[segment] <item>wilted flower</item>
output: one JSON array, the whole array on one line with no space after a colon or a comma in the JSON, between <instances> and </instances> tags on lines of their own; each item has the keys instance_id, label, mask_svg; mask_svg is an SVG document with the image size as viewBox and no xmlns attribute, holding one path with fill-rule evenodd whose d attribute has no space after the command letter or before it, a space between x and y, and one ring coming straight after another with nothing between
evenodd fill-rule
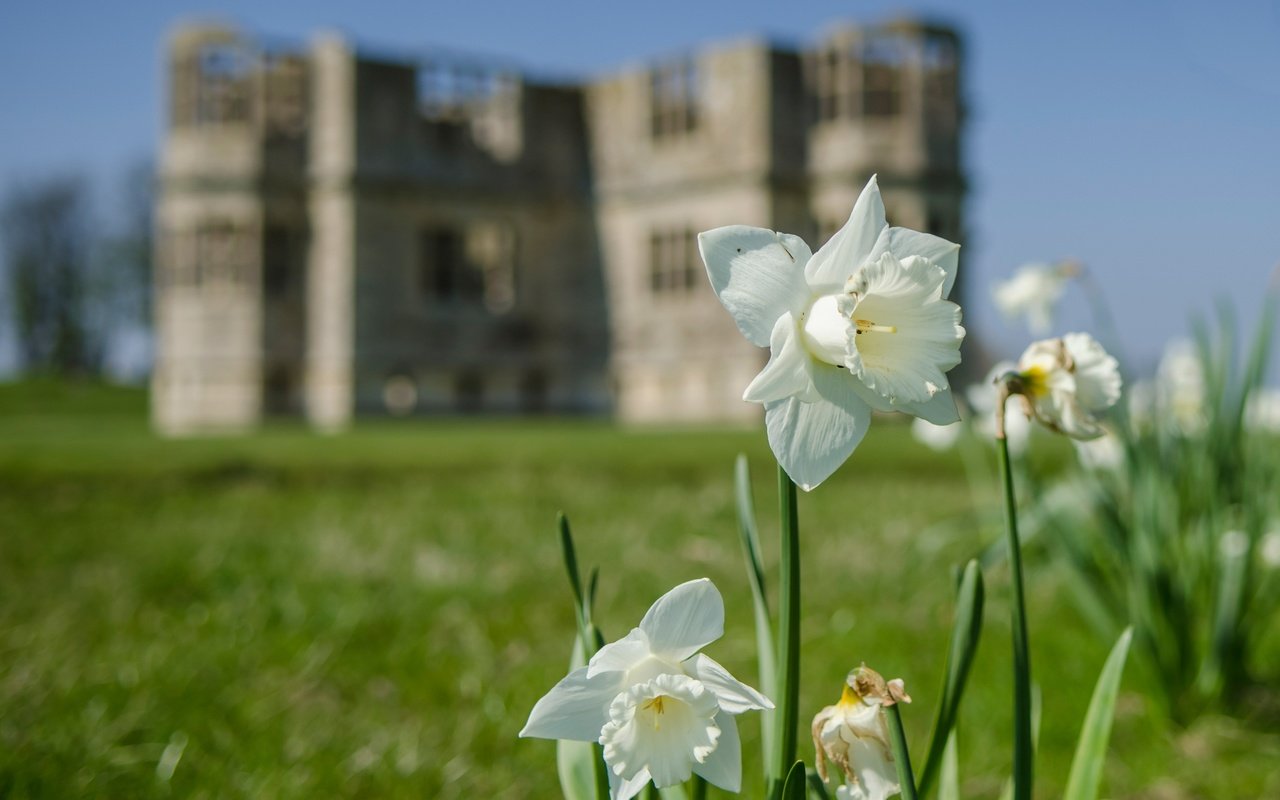
<instances>
[{"instance_id":1,"label":"wilted flower","mask_svg":"<svg viewBox=\"0 0 1280 800\"><path fill-rule=\"evenodd\" d=\"M639 793L650 780L659 788L684 782L694 773L729 792L739 791L741 779L740 745L734 716L748 710L773 708L771 701L736 679L718 663L697 651L723 635L723 600L714 585L705 578L681 584L659 598L629 635L600 649L585 666L570 673L536 704L520 736L598 742L603 745L613 800L627 800Z\"/></svg>"},{"instance_id":2,"label":"wilted flower","mask_svg":"<svg viewBox=\"0 0 1280 800\"><path fill-rule=\"evenodd\" d=\"M840 701L836 705L825 707L813 718L812 731L816 754L815 762L820 778L829 781L828 762L837 766L843 774L843 784L838 791L838 797L853 800L883 800L901 792L882 707L910 701L899 678L888 682L864 664L847 676Z\"/></svg>"},{"instance_id":3,"label":"wilted flower","mask_svg":"<svg viewBox=\"0 0 1280 800\"><path fill-rule=\"evenodd\" d=\"M1033 416L1049 428L1077 439L1093 439L1105 433L1098 416L1117 402L1121 392L1121 380L1118 363L1087 333L1072 333L1060 338L1039 341L1031 345L1020 358L1016 372L1008 384L1009 391L1022 395L1028 416Z\"/></svg>"},{"instance_id":4,"label":"wilted flower","mask_svg":"<svg viewBox=\"0 0 1280 800\"><path fill-rule=\"evenodd\" d=\"M872 411L902 411L942 425L959 419L945 373L960 361L959 347L964 335L958 306L945 299L955 279L959 245L931 235L887 226L883 204L874 176L860 195L847 223L815 255L800 237L747 226L728 226L699 234L699 245L713 288L749 342L771 348L770 360L746 389L743 399L765 405L767 434L773 452L789 476L807 491L834 473L865 435Z\"/></svg>"},{"instance_id":5,"label":"wilted flower","mask_svg":"<svg viewBox=\"0 0 1280 800\"><path fill-rule=\"evenodd\" d=\"M1052 324L1053 312L1065 289L1066 281L1079 274L1079 265L1069 260L1055 264L1035 263L1022 266L1007 280L997 284L993 292L995 303L1003 315L1011 319L1025 317L1030 331L1037 336L1048 332Z\"/></svg>"}]
</instances>

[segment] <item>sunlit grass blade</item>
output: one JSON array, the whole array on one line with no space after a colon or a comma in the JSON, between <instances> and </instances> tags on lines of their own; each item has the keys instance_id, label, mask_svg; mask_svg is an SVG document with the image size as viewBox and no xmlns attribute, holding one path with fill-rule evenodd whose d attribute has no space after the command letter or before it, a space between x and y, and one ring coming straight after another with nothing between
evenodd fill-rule
<instances>
[{"instance_id":1,"label":"sunlit grass blade","mask_svg":"<svg viewBox=\"0 0 1280 800\"><path fill-rule=\"evenodd\" d=\"M774 744L776 774L780 774L796 758L799 692L800 636L800 558L797 487L780 464L778 470L781 552L779 569L780 573L780 614L777 694L773 699L777 708L775 715L777 726Z\"/></svg>"},{"instance_id":2,"label":"sunlit grass blade","mask_svg":"<svg viewBox=\"0 0 1280 800\"><path fill-rule=\"evenodd\" d=\"M948 741L956 719L959 705L980 637L985 592L981 570L976 560L970 560L964 569L957 596L957 604L942 693L939 701L928 753L920 777L918 786L920 795L927 795L938 773Z\"/></svg>"},{"instance_id":3,"label":"sunlit grass blade","mask_svg":"<svg viewBox=\"0 0 1280 800\"><path fill-rule=\"evenodd\" d=\"M759 678L761 690L770 698L777 697L776 649L767 597L766 584L752 494L748 462L745 455L738 455L735 467L735 491L737 514L750 587L752 591ZM775 712L770 710L761 712L761 729L762 753L773 754L775 732ZM766 784L771 784L782 777L773 771L775 764L767 757L762 760Z\"/></svg>"},{"instance_id":4,"label":"sunlit grass blade","mask_svg":"<svg viewBox=\"0 0 1280 800\"><path fill-rule=\"evenodd\" d=\"M800 761L795 761L787 773L781 794L782 800L806 800L806 794L807 778L804 764Z\"/></svg>"},{"instance_id":5,"label":"sunlit grass blade","mask_svg":"<svg viewBox=\"0 0 1280 800\"><path fill-rule=\"evenodd\" d=\"M1069 775L1063 800L1096 800L1098 793L1120 684L1132 637L1132 628L1125 630L1113 648L1102 669L1086 714Z\"/></svg>"},{"instance_id":6,"label":"sunlit grass blade","mask_svg":"<svg viewBox=\"0 0 1280 800\"><path fill-rule=\"evenodd\" d=\"M887 720L890 736L890 741L899 779L902 800L916 800L917 796L915 779L912 767L904 729L901 720L899 703L895 703L884 708L884 713Z\"/></svg>"},{"instance_id":7,"label":"sunlit grass blade","mask_svg":"<svg viewBox=\"0 0 1280 800\"><path fill-rule=\"evenodd\" d=\"M557 741L556 754L558 776L565 800L599 800L595 762L598 745L588 742L561 739ZM581 636L575 636L569 668L570 672L585 665L587 660L584 650ZM606 793L603 797L607 797L607 775L606 778Z\"/></svg>"},{"instance_id":8,"label":"sunlit grass blade","mask_svg":"<svg viewBox=\"0 0 1280 800\"><path fill-rule=\"evenodd\" d=\"M586 664L589 659L603 644L603 637L592 621L592 613L598 580L598 569L593 568L589 581L587 592L583 593L581 577L570 525L566 515L561 511L557 519L565 567L574 597L578 633L571 660L571 671ZM601 800L610 796L602 749L599 744L559 740L557 747L557 764L563 790L567 797L595 798ZM587 773L591 776L588 786L594 786L594 790L589 792L579 785Z\"/></svg>"},{"instance_id":9,"label":"sunlit grass blade","mask_svg":"<svg viewBox=\"0 0 1280 800\"><path fill-rule=\"evenodd\" d=\"M1229 677L1226 673L1235 667L1237 659L1232 656L1239 648L1239 628L1247 580L1249 549L1248 536L1241 531L1231 531L1223 535L1217 586L1218 590L1212 622L1211 639L1202 670L1197 681L1201 693L1207 697L1218 696Z\"/></svg>"},{"instance_id":10,"label":"sunlit grass blade","mask_svg":"<svg viewBox=\"0 0 1280 800\"><path fill-rule=\"evenodd\" d=\"M959 776L957 732L954 727L948 736L940 771L938 795L938 800L961 800ZM922 789L921 794L925 794Z\"/></svg>"}]
</instances>

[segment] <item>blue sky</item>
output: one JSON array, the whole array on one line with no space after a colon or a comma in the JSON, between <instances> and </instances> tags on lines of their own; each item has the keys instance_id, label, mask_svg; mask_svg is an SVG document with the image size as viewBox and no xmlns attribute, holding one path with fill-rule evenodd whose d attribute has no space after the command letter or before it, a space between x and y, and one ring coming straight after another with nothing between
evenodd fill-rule
<instances>
[{"instance_id":1,"label":"blue sky","mask_svg":"<svg viewBox=\"0 0 1280 800\"><path fill-rule=\"evenodd\" d=\"M988 299L990 285L1022 262L1070 256L1083 260L1097 276L1119 317L1119 330L1132 357L1150 361L1169 337L1187 332L1189 313L1208 313L1219 295L1233 299L1246 322L1255 318L1259 295L1280 259L1280 2L1263 0L1213 4L1184 2L962 3L815 2L787 4L748 0L729 2L404 2L158 2L51 2L3 5L0 20L0 189L15 179L74 169L87 170L105 186L155 146L161 119L161 49L165 33L181 18L223 18L258 32L305 40L320 28L336 28L369 45L414 51L434 47L501 57L538 73L569 77L593 75L711 41L763 34L783 42L807 42L836 20L875 21L908 9L957 24L967 36L970 122L966 154L971 183L967 261L971 292L966 322L998 351L1016 354L1028 340L1025 330L999 321ZM1082 295L1070 292L1065 303L1062 330L1089 326Z\"/></svg>"}]
</instances>

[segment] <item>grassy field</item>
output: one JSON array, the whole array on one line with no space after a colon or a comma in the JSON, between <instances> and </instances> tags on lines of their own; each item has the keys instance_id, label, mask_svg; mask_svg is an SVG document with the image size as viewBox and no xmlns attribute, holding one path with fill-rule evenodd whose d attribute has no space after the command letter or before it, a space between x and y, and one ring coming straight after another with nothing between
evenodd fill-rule
<instances>
[{"instance_id":1,"label":"grassy field","mask_svg":"<svg viewBox=\"0 0 1280 800\"><path fill-rule=\"evenodd\" d=\"M294 425L273 426L252 437L165 441L148 433L143 394L132 390L36 383L0 389L0 797L314 797L541 798L557 796L553 743L515 738L533 703L564 673L574 625L553 522L558 509L570 514L583 564L601 566L598 614L609 638L625 634L655 597L682 580L709 575L726 596L728 634L708 651L743 679L755 680L750 604L732 507L731 464L739 451L751 458L768 563L775 563L775 477L761 430L622 430L600 423L526 422L367 423L342 436L320 437ZM837 476L801 502L804 577L802 694L809 714L837 698L844 672L864 660L889 677L903 677L916 702L905 713L913 745L922 758L950 626L951 569L999 534L972 522L970 489L959 462L916 446L903 425L880 424ZM1241 722L1213 716L1180 731L1154 716L1141 694L1142 668L1134 663L1126 675L1104 786L1106 797L1280 797L1280 734L1274 717ZM1029 578L1033 669L1044 694L1038 796L1059 796L1092 683L1107 651L1070 609L1058 580L1030 551ZM1009 766L1007 575L989 569L986 628L960 723L965 796L996 797ZM756 723L744 723L748 796L757 794ZM994 475L981 493L994 503Z\"/></svg>"}]
</instances>

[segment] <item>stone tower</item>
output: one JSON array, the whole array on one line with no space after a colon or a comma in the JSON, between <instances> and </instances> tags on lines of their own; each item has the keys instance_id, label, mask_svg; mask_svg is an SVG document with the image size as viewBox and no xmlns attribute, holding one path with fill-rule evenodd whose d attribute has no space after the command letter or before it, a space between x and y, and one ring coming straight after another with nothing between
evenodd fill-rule
<instances>
[{"instance_id":1,"label":"stone tower","mask_svg":"<svg viewBox=\"0 0 1280 800\"><path fill-rule=\"evenodd\" d=\"M608 409L606 370L608 335L580 89L534 82L509 71L453 58L390 58L357 51L339 37L320 36L308 48L272 49L223 27L197 26L180 30L171 42L170 122L161 157L156 278L158 358L153 381L153 421L165 432L245 428L271 413L303 414L319 428L340 428L356 413L600 413Z\"/></svg>"}]
</instances>

